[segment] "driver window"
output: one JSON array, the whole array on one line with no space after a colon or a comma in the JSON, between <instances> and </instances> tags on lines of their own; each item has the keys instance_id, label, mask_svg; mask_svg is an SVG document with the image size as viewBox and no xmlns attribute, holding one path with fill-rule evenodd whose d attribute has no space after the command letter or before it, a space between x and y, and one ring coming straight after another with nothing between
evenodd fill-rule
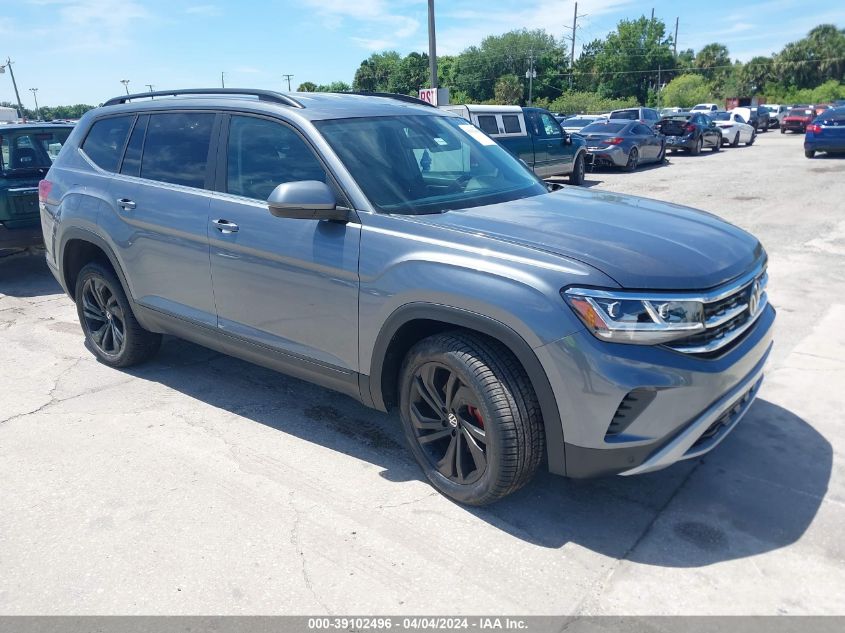
<instances>
[{"instance_id":1,"label":"driver window","mask_svg":"<svg viewBox=\"0 0 845 633\"><path fill-rule=\"evenodd\" d=\"M559 125L550 114L543 112L540 115L541 132L543 137L547 138L556 137L561 137L562 133Z\"/></svg>"},{"instance_id":2,"label":"driver window","mask_svg":"<svg viewBox=\"0 0 845 633\"><path fill-rule=\"evenodd\" d=\"M288 126L268 120L243 116L231 116L227 157L227 191L232 194L265 201L279 184L293 181L312 180L327 182L327 173L308 145Z\"/></svg>"}]
</instances>

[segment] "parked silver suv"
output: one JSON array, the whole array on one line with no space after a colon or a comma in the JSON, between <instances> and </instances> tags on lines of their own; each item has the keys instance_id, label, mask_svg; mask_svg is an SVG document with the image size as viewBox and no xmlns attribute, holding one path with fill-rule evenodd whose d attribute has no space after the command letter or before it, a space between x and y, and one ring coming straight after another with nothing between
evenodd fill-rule
<instances>
[{"instance_id":1,"label":"parked silver suv","mask_svg":"<svg viewBox=\"0 0 845 633\"><path fill-rule=\"evenodd\" d=\"M397 406L411 450L435 488L468 505L489 503L524 486L544 460L552 472L575 477L649 472L708 452L734 428L755 397L770 348L774 310L766 303L766 252L753 236L706 213L649 200L575 188L555 191L468 121L405 97L198 90L116 97L81 119L40 187L40 210L49 266L75 303L86 340L100 361L124 368L152 357L164 332L333 388L382 411Z\"/></svg>"}]
</instances>

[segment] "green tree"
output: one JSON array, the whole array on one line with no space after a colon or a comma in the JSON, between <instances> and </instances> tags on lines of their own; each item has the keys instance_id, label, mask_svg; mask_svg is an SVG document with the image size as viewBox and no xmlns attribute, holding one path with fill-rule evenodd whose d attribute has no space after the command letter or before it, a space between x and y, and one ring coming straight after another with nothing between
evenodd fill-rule
<instances>
[{"instance_id":1,"label":"green tree","mask_svg":"<svg viewBox=\"0 0 845 633\"><path fill-rule=\"evenodd\" d=\"M683 74L671 80L661 92L661 102L663 106L689 108L699 103L712 101L711 89L706 79L699 74Z\"/></svg>"},{"instance_id":2,"label":"green tree","mask_svg":"<svg viewBox=\"0 0 845 633\"><path fill-rule=\"evenodd\" d=\"M782 51L775 57L773 65L774 74L779 77L783 84L797 88L812 88L830 80L845 81L845 29L840 30L833 25L818 25L803 39L786 45Z\"/></svg>"},{"instance_id":3,"label":"green tree","mask_svg":"<svg viewBox=\"0 0 845 633\"><path fill-rule=\"evenodd\" d=\"M724 94L725 90L725 85L733 70L729 50L725 45L718 43L712 43L705 46L696 54L695 61L695 67L700 70L704 77L711 82L715 91L720 94Z\"/></svg>"},{"instance_id":4,"label":"green tree","mask_svg":"<svg viewBox=\"0 0 845 633\"><path fill-rule=\"evenodd\" d=\"M608 34L600 51L596 56L595 65L599 80L598 89L603 95L615 98L634 96L640 104L646 104L650 90L656 86L658 79L657 68L673 69L675 62L673 54L671 37L667 36L665 23L658 19L651 20L643 16L635 20L621 20L618 24L616 30ZM670 79L669 73L661 79Z\"/></svg>"},{"instance_id":5,"label":"green tree","mask_svg":"<svg viewBox=\"0 0 845 633\"><path fill-rule=\"evenodd\" d=\"M353 81L353 88L357 91L364 91L385 92L389 91L389 83L392 75L396 72L401 60L401 55L393 50L381 53L374 53L367 59L362 62L355 74Z\"/></svg>"},{"instance_id":6,"label":"green tree","mask_svg":"<svg viewBox=\"0 0 845 633\"><path fill-rule=\"evenodd\" d=\"M420 88L430 86L429 58L427 54L423 53L412 52L400 60L388 81L388 91L402 94L417 95Z\"/></svg>"},{"instance_id":7,"label":"green tree","mask_svg":"<svg viewBox=\"0 0 845 633\"><path fill-rule=\"evenodd\" d=\"M523 96L523 82L515 75L511 74L502 76L496 83L494 89L494 99L498 104L509 105L518 105L522 102Z\"/></svg>"},{"instance_id":8,"label":"green tree","mask_svg":"<svg viewBox=\"0 0 845 633\"><path fill-rule=\"evenodd\" d=\"M297 91L302 92L313 92L317 91L317 85L313 82L303 82L298 86Z\"/></svg>"}]
</instances>

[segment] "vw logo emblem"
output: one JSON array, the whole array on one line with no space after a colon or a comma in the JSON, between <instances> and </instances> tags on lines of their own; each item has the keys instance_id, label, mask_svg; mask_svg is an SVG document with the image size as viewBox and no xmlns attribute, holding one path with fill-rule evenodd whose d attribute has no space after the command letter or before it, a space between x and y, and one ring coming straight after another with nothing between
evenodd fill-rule
<instances>
[{"instance_id":1,"label":"vw logo emblem","mask_svg":"<svg viewBox=\"0 0 845 633\"><path fill-rule=\"evenodd\" d=\"M457 416L453 413L455 412L450 412L448 416L448 421L450 425L455 429L458 425L458 421Z\"/></svg>"},{"instance_id":2,"label":"vw logo emblem","mask_svg":"<svg viewBox=\"0 0 845 633\"><path fill-rule=\"evenodd\" d=\"M761 299L762 291L760 286L759 281L755 281L752 287L748 305L749 313L752 316L756 314L759 308Z\"/></svg>"}]
</instances>

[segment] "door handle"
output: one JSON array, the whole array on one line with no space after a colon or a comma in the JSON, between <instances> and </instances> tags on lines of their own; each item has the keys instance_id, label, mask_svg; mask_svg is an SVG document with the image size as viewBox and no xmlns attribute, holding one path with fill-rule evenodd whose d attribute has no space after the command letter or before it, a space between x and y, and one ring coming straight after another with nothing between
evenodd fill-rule
<instances>
[{"instance_id":1,"label":"door handle","mask_svg":"<svg viewBox=\"0 0 845 633\"><path fill-rule=\"evenodd\" d=\"M125 198L121 198L117 200L118 206L124 210L127 211L131 210L135 210L137 206L135 202L129 199Z\"/></svg>"},{"instance_id":2,"label":"door handle","mask_svg":"<svg viewBox=\"0 0 845 633\"><path fill-rule=\"evenodd\" d=\"M239 226L234 223L224 219L218 219L216 220L212 220L212 224L223 234L229 234L238 232Z\"/></svg>"}]
</instances>

